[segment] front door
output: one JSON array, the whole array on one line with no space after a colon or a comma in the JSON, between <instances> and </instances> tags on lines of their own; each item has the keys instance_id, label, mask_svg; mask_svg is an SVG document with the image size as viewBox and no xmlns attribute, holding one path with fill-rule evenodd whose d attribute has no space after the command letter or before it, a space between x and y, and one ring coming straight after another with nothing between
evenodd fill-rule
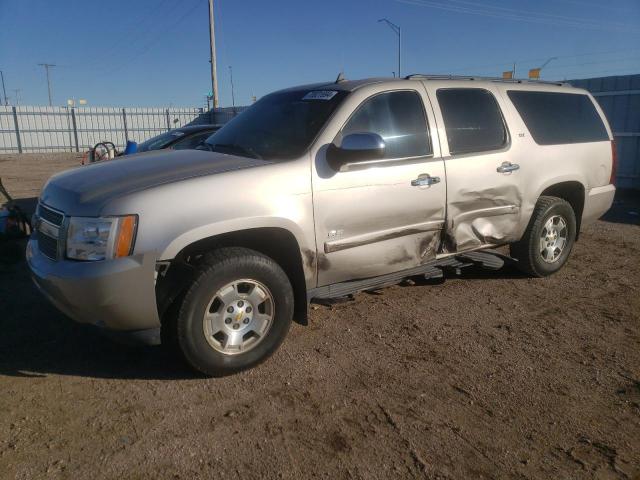
<instances>
[{"instance_id":1,"label":"front door","mask_svg":"<svg viewBox=\"0 0 640 480\"><path fill-rule=\"evenodd\" d=\"M339 130L332 140L338 146L346 134L367 132L380 134L386 145L384 158L372 166L356 167L347 171L335 171L328 165L325 154L327 148L320 148L314 158L313 190L318 262L318 285L322 286L339 282L376 276L417 266L434 258L437 251L445 218L446 184L444 166L437 140L433 143L430 127L435 122L425 91L406 89L379 92L368 88L351 94L334 120Z\"/></svg>"}]
</instances>

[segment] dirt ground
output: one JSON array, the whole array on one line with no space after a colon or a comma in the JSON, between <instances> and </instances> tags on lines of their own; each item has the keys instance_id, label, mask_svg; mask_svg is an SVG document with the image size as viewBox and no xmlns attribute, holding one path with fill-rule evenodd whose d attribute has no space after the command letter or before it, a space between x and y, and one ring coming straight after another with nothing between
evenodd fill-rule
<instances>
[{"instance_id":1,"label":"dirt ground","mask_svg":"<svg viewBox=\"0 0 640 480\"><path fill-rule=\"evenodd\" d=\"M637 203L617 202L615 214L585 230L565 270L548 279L528 279L508 266L497 272L470 271L441 283L409 282L332 307L312 306L309 326L294 325L282 348L266 363L248 372L221 379L200 379L160 348L124 348L69 320L49 305L31 284L24 262L0 266L0 479L284 478L575 479L640 479L640 230ZM0 175L9 191L23 198L36 197L45 175L78 161L74 156L0 156Z\"/></svg>"}]
</instances>

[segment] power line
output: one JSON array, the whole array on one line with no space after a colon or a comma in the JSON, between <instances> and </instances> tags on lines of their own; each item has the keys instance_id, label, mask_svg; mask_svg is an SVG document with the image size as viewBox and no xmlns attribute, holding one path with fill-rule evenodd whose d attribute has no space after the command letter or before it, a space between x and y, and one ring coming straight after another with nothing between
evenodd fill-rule
<instances>
[{"instance_id":1,"label":"power line","mask_svg":"<svg viewBox=\"0 0 640 480\"><path fill-rule=\"evenodd\" d=\"M640 61L640 57L633 57L629 58L617 59L608 60L593 62L587 62L571 64L561 65L555 65L547 68L547 70L555 70L563 68L579 67L583 66L594 65L598 65L614 63L627 62Z\"/></svg>"},{"instance_id":2,"label":"power line","mask_svg":"<svg viewBox=\"0 0 640 480\"><path fill-rule=\"evenodd\" d=\"M640 31L623 24L615 23L606 24L605 22L565 16L533 11L509 9L504 7L494 6L461 0L449 0L449 3L444 3L431 0L396 0L400 2L420 6L436 8L449 11L505 19L543 24L605 30L609 29L618 30L625 29L635 32Z\"/></svg>"},{"instance_id":3,"label":"power line","mask_svg":"<svg viewBox=\"0 0 640 480\"><path fill-rule=\"evenodd\" d=\"M607 55L622 53L640 53L640 50L627 50L617 50L598 52L591 52L569 55L555 55L559 59L566 59L586 57L592 56ZM504 62L489 64L479 65L449 69L446 71L456 73L454 72L469 71L475 69L510 66L514 62L510 60ZM523 64L540 62L545 60L549 57L537 57L539 58L518 59L514 61L519 64Z\"/></svg>"},{"instance_id":4,"label":"power line","mask_svg":"<svg viewBox=\"0 0 640 480\"><path fill-rule=\"evenodd\" d=\"M113 60L117 60L121 50L144 42L145 37L149 38L149 34L157 34L158 30L162 31L163 23L157 21L160 19L170 19L174 18L173 11L179 9L181 5L185 0L176 1L172 2L169 10L163 11L163 7L167 4L169 0L161 0L156 7L153 8L151 13L146 9L144 15L141 19L137 17L128 22L124 30L130 30L118 35L115 41L110 44L100 52L93 55L93 60L76 66L80 68L90 68L98 66L102 68Z\"/></svg>"},{"instance_id":5,"label":"power line","mask_svg":"<svg viewBox=\"0 0 640 480\"><path fill-rule=\"evenodd\" d=\"M165 25L166 26L162 30L152 37L149 37L149 42L140 50L132 55L121 61L119 66L109 71L109 73L114 73L122 70L135 60L148 52L167 31L173 28L183 21L187 17L200 6L200 3L196 3L181 16Z\"/></svg>"},{"instance_id":6,"label":"power line","mask_svg":"<svg viewBox=\"0 0 640 480\"><path fill-rule=\"evenodd\" d=\"M584 73L576 73L575 75L581 78L592 78L600 76L619 75L638 75L628 68L620 67L622 68L612 69L598 70L594 71L592 70L588 70ZM573 74L568 74L563 75L564 80L565 79L573 77Z\"/></svg>"},{"instance_id":7,"label":"power line","mask_svg":"<svg viewBox=\"0 0 640 480\"><path fill-rule=\"evenodd\" d=\"M589 2L577 0L555 0L557 1L561 1L564 3L582 6L584 7L605 9L610 12L613 11L624 13L627 13L637 11L632 9L618 6L612 6L610 2L599 2L601 3L593 2Z\"/></svg>"},{"instance_id":8,"label":"power line","mask_svg":"<svg viewBox=\"0 0 640 480\"><path fill-rule=\"evenodd\" d=\"M457 5L452 2L460 2L463 0L450 0L451 3L442 3L431 0L395 0L396 2L403 3L410 5L432 8L459 13L505 19L515 21L519 21L549 25L562 26L599 30L622 31L630 33L640 33L640 30L626 25L613 23L607 24L603 22L595 21L591 21L587 19L574 19L560 16L548 17L549 14L545 14L526 12L526 14L518 13L517 10L506 9L503 7L494 7L467 2ZM465 6L465 4L471 4L476 6Z\"/></svg>"},{"instance_id":9,"label":"power line","mask_svg":"<svg viewBox=\"0 0 640 480\"><path fill-rule=\"evenodd\" d=\"M568 16L555 14L544 12L509 8L493 5L489 5L468 0L449 0L449 2L465 5L477 8L487 8L490 10L494 10L504 12L505 14L522 16L525 15L532 15L561 21L576 22L584 22L589 24L602 25L603 22L599 20L593 20L581 18L576 18L573 16ZM613 26L626 27L630 26L617 22L609 22L607 23Z\"/></svg>"}]
</instances>

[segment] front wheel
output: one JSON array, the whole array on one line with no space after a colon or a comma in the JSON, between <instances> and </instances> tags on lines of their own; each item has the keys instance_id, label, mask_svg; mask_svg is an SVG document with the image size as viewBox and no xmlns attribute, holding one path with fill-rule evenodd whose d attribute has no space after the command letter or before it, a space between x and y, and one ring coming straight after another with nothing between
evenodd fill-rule
<instances>
[{"instance_id":1,"label":"front wheel","mask_svg":"<svg viewBox=\"0 0 640 480\"><path fill-rule=\"evenodd\" d=\"M510 246L511 256L518 260L517 265L519 269L535 277L542 277L550 275L561 269L568 259L576 237L576 223L575 214L570 204L561 198L546 196L541 196L537 203L528 226L522 239Z\"/></svg>"},{"instance_id":2,"label":"front wheel","mask_svg":"<svg viewBox=\"0 0 640 480\"><path fill-rule=\"evenodd\" d=\"M279 346L288 332L293 314L293 290L286 274L275 261L255 251L243 248L223 248L208 255L184 298L177 320L178 342L181 350L190 365L206 375L219 376L233 373L254 366L269 357Z\"/></svg>"}]
</instances>

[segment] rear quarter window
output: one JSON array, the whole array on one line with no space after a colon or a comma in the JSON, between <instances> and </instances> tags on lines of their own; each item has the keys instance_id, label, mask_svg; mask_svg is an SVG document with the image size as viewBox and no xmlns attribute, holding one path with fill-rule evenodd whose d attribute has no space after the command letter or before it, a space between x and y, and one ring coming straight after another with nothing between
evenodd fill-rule
<instances>
[{"instance_id":1,"label":"rear quarter window","mask_svg":"<svg viewBox=\"0 0 640 480\"><path fill-rule=\"evenodd\" d=\"M600 116L588 95L567 93L511 90L507 94L525 123L535 142L540 145L550 145L595 142L609 140L608 134Z\"/></svg>"}]
</instances>

